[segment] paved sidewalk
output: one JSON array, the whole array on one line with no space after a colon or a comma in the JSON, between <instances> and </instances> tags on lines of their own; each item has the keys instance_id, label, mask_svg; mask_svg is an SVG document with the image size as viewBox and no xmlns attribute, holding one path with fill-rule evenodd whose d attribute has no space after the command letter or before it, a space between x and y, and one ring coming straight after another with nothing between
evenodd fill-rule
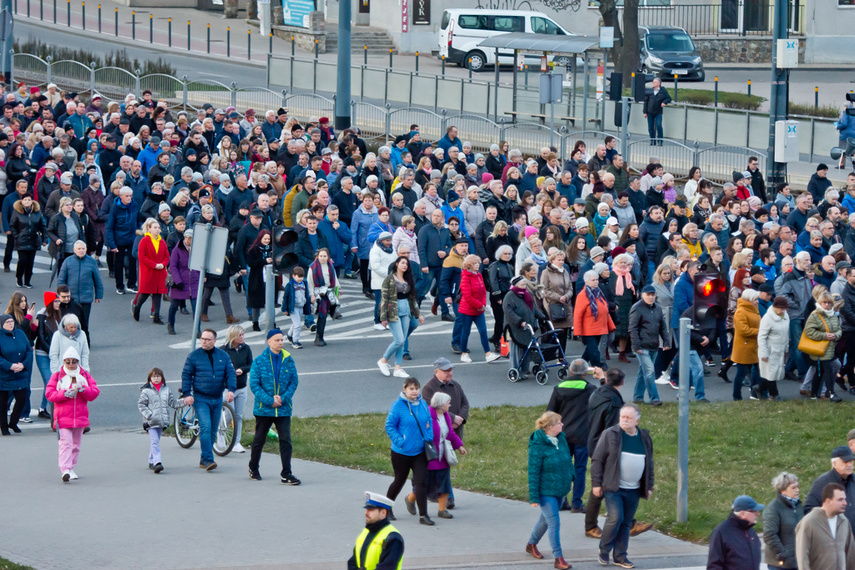
<instances>
[{"instance_id":1,"label":"paved sidewalk","mask_svg":"<svg viewBox=\"0 0 855 570\"><path fill-rule=\"evenodd\" d=\"M28 429L22 436L3 438L0 479L6 492L4 512L17 514L0 527L0 556L39 568L191 568L220 567L305 569L343 568L364 521L361 507L365 490L385 492L391 477L296 460L293 471L304 483L299 487L285 487L278 482L278 457L266 453L261 464L262 482L251 482L247 476L248 453L218 458L219 468L211 474L198 469L198 444L190 450L180 449L172 437L162 441L165 472L156 476L147 468L148 436L142 432L100 432L96 429L84 437L77 470L80 480L63 485L57 465L57 442L53 433ZM517 566L534 562L522 552L538 513L525 503L458 491L454 520L435 519L436 527L419 526L417 518L408 515L399 496L396 525L406 539L406 568ZM631 540L630 555L640 568L665 568L701 565L708 549L650 531ZM583 537L583 516L562 513L562 536L565 558L578 566L579 561L594 562L598 542ZM546 537L540 547L549 558ZM673 563L688 558L692 563Z\"/></svg>"}]
</instances>

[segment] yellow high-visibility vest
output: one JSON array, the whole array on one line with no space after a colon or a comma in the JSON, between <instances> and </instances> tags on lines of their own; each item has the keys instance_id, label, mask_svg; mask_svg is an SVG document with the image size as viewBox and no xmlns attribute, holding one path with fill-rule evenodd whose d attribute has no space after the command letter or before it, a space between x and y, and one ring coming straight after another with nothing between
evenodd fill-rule
<instances>
[{"instance_id":1,"label":"yellow high-visibility vest","mask_svg":"<svg viewBox=\"0 0 855 570\"><path fill-rule=\"evenodd\" d=\"M355 555L358 568L366 570L374 570L379 562L383 544L390 533L398 531L390 524L378 532L373 538L366 553L366 559L362 562L361 555L363 544L369 533L367 528L363 530L357 539L355 547ZM402 560L398 562L397 570L401 570L402 566Z\"/></svg>"}]
</instances>

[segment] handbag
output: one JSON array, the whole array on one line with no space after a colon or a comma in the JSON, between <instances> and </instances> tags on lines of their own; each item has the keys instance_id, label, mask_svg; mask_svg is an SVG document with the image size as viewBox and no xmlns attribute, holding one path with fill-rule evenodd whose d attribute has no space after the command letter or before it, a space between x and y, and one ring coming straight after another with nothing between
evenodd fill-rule
<instances>
[{"instance_id":1,"label":"handbag","mask_svg":"<svg viewBox=\"0 0 855 570\"><path fill-rule=\"evenodd\" d=\"M802 352L810 356L814 356L818 357L824 355L830 341L826 340L817 341L810 338L806 335L806 330L803 330L798 346L798 349ZM818 316L823 323L826 329L826 332L829 332L828 325L823 317L817 313Z\"/></svg>"},{"instance_id":2,"label":"handbag","mask_svg":"<svg viewBox=\"0 0 855 570\"><path fill-rule=\"evenodd\" d=\"M459 462L457 455L450 441L447 439L443 442L444 448L444 455L446 462L451 466L456 466Z\"/></svg>"},{"instance_id":3,"label":"handbag","mask_svg":"<svg viewBox=\"0 0 855 570\"><path fill-rule=\"evenodd\" d=\"M549 304L549 316L551 321L559 321L567 319L567 310L566 305L559 303L554 304Z\"/></svg>"},{"instance_id":4,"label":"handbag","mask_svg":"<svg viewBox=\"0 0 855 570\"><path fill-rule=\"evenodd\" d=\"M408 401L409 411L414 418L416 422L420 432L424 440L424 450L426 457L428 461L433 461L439 459L439 454L437 449L432 440L427 440L419 422L418 418L413 414L412 407Z\"/></svg>"}]
</instances>

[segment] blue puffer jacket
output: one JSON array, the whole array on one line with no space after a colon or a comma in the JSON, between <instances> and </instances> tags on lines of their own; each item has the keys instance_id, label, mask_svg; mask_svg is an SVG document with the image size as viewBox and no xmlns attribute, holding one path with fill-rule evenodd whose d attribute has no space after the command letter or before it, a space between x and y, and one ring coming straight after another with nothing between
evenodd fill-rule
<instances>
[{"instance_id":1,"label":"blue puffer jacket","mask_svg":"<svg viewBox=\"0 0 855 570\"><path fill-rule=\"evenodd\" d=\"M257 357L253 361L250 373L250 388L255 399L253 415L269 417L287 417L292 415L292 399L298 385L298 376L294 360L287 351L282 350L279 355L274 354L268 347ZM273 363L274 358L281 359L278 377L274 378ZM273 407L275 394L282 398L282 405L278 407Z\"/></svg>"},{"instance_id":2,"label":"blue puffer jacket","mask_svg":"<svg viewBox=\"0 0 855 570\"><path fill-rule=\"evenodd\" d=\"M844 139L851 137L855 137L855 117L850 117L845 111L837 121L837 129L840 131L839 138Z\"/></svg>"},{"instance_id":3,"label":"blue puffer jacket","mask_svg":"<svg viewBox=\"0 0 855 570\"><path fill-rule=\"evenodd\" d=\"M236 388L236 376L231 360L226 352L218 348L213 350L213 370L209 357L201 347L188 354L182 373L182 393L185 397L189 395L216 398L222 397L223 390L227 388L233 392Z\"/></svg>"},{"instance_id":4,"label":"blue puffer jacket","mask_svg":"<svg viewBox=\"0 0 855 570\"><path fill-rule=\"evenodd\" d=\"M376 208L369 213L365 212L361 205L353 214L351 222L351 248L358 248L357 258L368 260L373 242L368 240L368 233L371 226L378 221L378 216Z\"/></svg>"},{"instance_id":5,"label":"blue puffer jacket","mask_svg":"<svg viewBox=\"0 0 855 570\"><path fill-rule=\"evenodd\" d=\"M82 259L76 255L70 255L63 263L59 272L58 281L59 285L68 285L72 298L81 303L92 303L97 299L102 299L104 295L104 289L97 265L94 259L86 255Z\"/></svg>"},{"instance_id":6,"label":"blue puffer jacket","mask_svg":"<svg viewBox=\"0 0 855 570\"><path fill-rule=\"evenodd\" d=\"M688 272L684 272L678 280L674 288L673 306L671 315L671 326L674 331L679 331L679 321L684 311L693 305L694 284L692 280L689 276Z\"/></svg>"},{"instance_id":7,"label":"blue puffer jacket","mask_svg":"<svg viewBox=\"0 0 855 570\"><path fill-rule=\"evenodd\" d=\"M350 248L352 237L350 229L343 221L339 220L339 226L337 230L333 228L333 224L326 216L318 225L318 232L322 234L326 237L327 243L334 266L339 267L344 265L347 249Z\"/></svg>"},{"instance_id":8,"label":"blue puffer jacket","mask_svg":"<svg viewBox=\"0 0 855 570\"><path fill-rule=\"evenodd\" d=\"M105 240L108 249L114 249L118 246L133 246L136 234L139 205L133 200L128 204L124 204L120 199L114 201L110 210L107 218Z\"/></svg>"},{"instance_id":9,"label":"blue puffer jacket","mask_svg":"<svg viewBox=\"0 0 855 570\"><path fill-rule=\"evenodd\" d=\"M425 435L429 434L432 438L432 422L429 407L420 394L417 401L413 402L409 401L402 392L399 397L393 404L387 416L385 427L387 434L390 438L392 451L402 455L415 456L423 452L424 448Z\"/></svg>"},{"instance_id":10,"label":"blue puffer jacket","mask_svg":"<svg viewBox=\"0 0 855 570\"><path fill-rule=\"evenodd\" d=\"M0 329L0 390L8 391L24 389L30 385L33 361L33 347L22 330L16 328L10 332ZM15 373L11 372L11 366L16 363L21 363L25 366L22 371ZM1 411L6 414L6 409Z\"/></svg>"}]
</instances>

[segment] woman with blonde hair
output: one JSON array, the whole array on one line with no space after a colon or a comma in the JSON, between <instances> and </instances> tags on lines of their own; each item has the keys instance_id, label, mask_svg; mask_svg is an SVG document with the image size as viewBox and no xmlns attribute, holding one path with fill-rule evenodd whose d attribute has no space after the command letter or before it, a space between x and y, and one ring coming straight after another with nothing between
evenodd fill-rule
<instances>
[{"instance_id":1,"label":"woman with blonde hair","mask_svg":"<svg viewBox=\"0 0 855 570\"><path fill-rule=\"evenodd\" d=\"M227 330L226 340L222 348L229 356L236 375L236 387L233 404L235 411L236 422L234 438L236 442L232 452L244 454L245 450L240 444L243 415L247 399L249 374L253 358L251 348L244 341L245 330L239 325L231 325Z\"/></svg>"},{"instance_id":2,"label":"woman with blonde hair","mask_svg":"<svg viewBox=\"0 0 855 570\"><path fill-rule=\"evenodd\" d=\"M559 332L558 336L563 351L566 347L566 342L573 324L573 282L567 269L564 264L565 256L563 249L552 247L547 253L548 263L540 275L540 282L543 287L544 295L543 305L544 311L553 325Z\"/></svg>"},{"instance_id":3,"label":"woman with blonde hair","mask_svg":"<svg viewBox=\"0 0 855 570\"><path fill-rule=\"evenodd\" d=\"M485 311L487 304L487 292L480 269L481 262L477 255L471 254L464 258L462 262L460 284L460 299L458 311L458 317L461 322L460 341L461 361L466 363L472 362L468 349L468 344L472 323L476 325L485 354L486 363L492 362L500 358L499 354L491 352L486 326Z\"/></svg>"},{"instance_id":4,"label":"woman with blonde hair","mask_svg":"<svg viewBox=\"0 0 855 570\"><path fill-rule=\"evenodd\" d=\"M142 306L151 295L152 299L151 312L154 324L163 325L160 313L162 295L167 293L166 283L170 254L165 240L161 235L161 226L155 218L147 218L141 228L143 235L138 248L139 274L139 283L138 294L132 305L132 312L134 320L139 321Z\"/></svg>"},{"instance_id":5,"label":"woman with blonde hair","mask_svg":"<svg viewBox=\"0 0 855 570\"><path fill-rule=\"evenodd\" d=\"M829 400L836 403L842 402L842 398L834 393L835 374L834 369L835 352L836 346L842 335L842 331L839 318L833 307L835 298L826 290L816 297L817 301L816 308L808 317L805 322L804 332L805 336L814 341L827 341L826 349L823 354L817 356L808 355L813 362L814 373L811 385L811 400L817 400L820 396L820 385L824 382ZM814 289L819 289L819 285Z\"/></svg>"}]
</instances>

